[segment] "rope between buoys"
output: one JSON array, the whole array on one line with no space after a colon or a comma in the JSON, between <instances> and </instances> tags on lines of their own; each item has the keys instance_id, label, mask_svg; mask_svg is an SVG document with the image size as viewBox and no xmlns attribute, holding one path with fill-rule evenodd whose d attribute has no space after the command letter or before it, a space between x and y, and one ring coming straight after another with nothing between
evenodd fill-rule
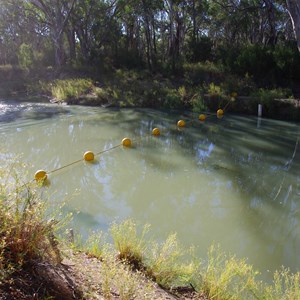
<instances>
[{"instance_id":1,"label":"rope between buoys","mask_svg":"<svg viewBox=\"0 0 300 300\"><path fill-rule=\"evenodd\" d=\"M61 167L55 169L49 172L47 172L47 174L51 174L55 172L59 171L70 166L78 163L82 161L84 161L84 159L80 159L78 160L77 160ZM115 149L121 146L122 146L122 144L118 144L118 145L112 147L108 149L100 151L94 155L99 155Z\"/></svg>"},{"instance_id":2,"label":"rope between buoys","mask_svg":"<svg viewBox=\"0 0 300 300\"><path fill-rule=\"evenodd\" d=\"M48 172L45 173L48 174L48 175L61 170L68 167L83 161L86 160L93 160L93 157L92 159L88 159L82 158L77 160ZM123 143L121 143L105 150L100 151L95 154L95 156L108 152L117 148L123 145ZM196 120L189 120L189 121L185 123L184 120L180 120L180 121L184 123L185 124L181 127L184 127L186 123L192 123ZM232 100L230 99L227 103L223 109L224 112L227 107L228 107ZM211 117L215 115L216 114L207 114L209 115L205 115L205 119L203 121L206 119ZM142 139L142 138L146 136L141 136L134 139L133 140L133 141L137 141ZM298 145L298 141L297 139L297 143ZM92 151L91 154L93 155ZM148 134L151 135L151 133ZM131 140L130 143L131 145ZM295 153L293 156L294 157ZM222 114L223 116L223 113ZM153 136L153 133L152 134Z\"/></svg>"},{"instance_id":3,"label":"rope between buoys","mask_svg":"<svg viewBox=\"0 0 300 300\"><path fill-rule=\"evenodd\" d=\"M115 149L121 146L122 146L122 144L118 144L118 145L112 147L105 150L103 150L95 154L96 156L107 152Z\"/></svg>"},{"instance_id":4,"label":"rope between buoys","mask_svg":"<svg viewBox=\"0 0 300 300\"><path fill-rule=\"evenodd\" d=\"M73 162L63 166L55 169L49 172L46 173L49 174L50 174L58 171L70 166L80 162L84 160L82 159L78 160L77 160Z\"/></svg>"}]
</instances>

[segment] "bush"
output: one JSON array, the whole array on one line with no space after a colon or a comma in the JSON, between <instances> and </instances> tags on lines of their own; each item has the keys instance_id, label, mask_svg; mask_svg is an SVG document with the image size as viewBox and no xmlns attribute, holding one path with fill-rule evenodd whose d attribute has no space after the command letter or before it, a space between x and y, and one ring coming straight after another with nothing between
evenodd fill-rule
<instances>
[{"instance_id":1,"label":"bush","mask_svg":"<svg viewBox=\"0 0 300 300\"><path fill-rule=\"evenodd\" d=\"M234 67L237 73L242 76L248 74L253 77L254 81L261 86L267 85L273 83L275 78L275 67L276 65L274 61L271 49L262 47L257 45L250 45L243 48L237 58L236 57L235 67Z\"/></svg>"},{"instance_id":2,"label":"bush","mask_svg":"<svg viewBox=\"0 0 300 300\"><path fill-rule=\"evenodd\" d=\"M220 81L220 80L222 76L222 72L219 68L218 66L211 62L207 61L204 63L189 64L185 64L183 65L183 69L184 77L186 82L191 85L195 85L212 82L213 81Z\"/></svg>"},{"instance_id":3,"label":"bush","mask_svg":"<svg viewBox=\"0 0 300 300\"><path fill-rule=\"evenodd\" d=\"M277 45L274 50L273 53L274 60L276 64L276 69L277 83L282 84L287 86L290 85L290 82L300 80L300 58L298 50L296 45Z\"/></svg>"},{"instance_id":4,"label":"bush","mask_svg":"<svg viewBox=\"0 0 300 300\"><path fill-rule=\"evenodd\" d=\"M56 232L59 228L59 222L53 219L53 215L47 217L47 208L45 202L41 201L37 192L30 184L24 184L17 174L21 173L7 166L6 167L0 166L1 179L0 184L0 275L0 279L6 277L10 272L36 260L46 258L51 261L56 262L61 261L60 253L55 235Z\"/></svg>"},{"instance_id":5,"label":"bush","mask_svg":"<svg viewBox=\"0 0 300 300\"><path fill-rule=\"evenodd\" d=\"M279 101L275 101L275 99L284 99L289 98L292 96L292 92L288 89L266 89L260 88L255 92L251 95L258 100L252 102L253 107L254 105L254 109L256 109L258 103L263 105L264 115L271 117L277 116L280 115L280 111L283 104L282 105Z\"/></svg>"},{"instance_id":6,"label":"bush","mask_svg":"<svg viewBox=\"0 0 300 300\"><path fill-rule=\"evenodd\" d=\"M188 61L193 63L198 62L203 62L208 61L212 59L212 50L213 44L212 40L208 37L207 36L204 36L200 37L199 41L190 41L187 46L187 52L186 56Z\"/></svg>"},{"instance_id":7,"label":"bush","mask_svg":"<svg viewBox=\"0 0 300 300\"><path fill-rule=\"evenodd\" d=\"M147 261L146 274L155 280L159 284L164 287L169 288L179 286L184 286L190 283L197 272L199 264L196 260L187 262L185 260L187 253L193 249L184 249L179 243L177 239L176 234L171 234L164 243L160 245L156 243L153 243L149 257L149 260Z\"/></svg>"}]
</instances>

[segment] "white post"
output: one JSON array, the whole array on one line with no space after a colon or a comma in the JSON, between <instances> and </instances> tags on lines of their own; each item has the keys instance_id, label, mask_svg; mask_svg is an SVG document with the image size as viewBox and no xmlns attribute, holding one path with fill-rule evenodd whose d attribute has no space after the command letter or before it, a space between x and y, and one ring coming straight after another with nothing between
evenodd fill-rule
<instances>
[{"instance_id":1,"label":"white post","mask_svg":"<svg viewBox=\"0 0 300 300\"><path fill-rule=\"evenodd\" d=\"M260 104L258 104L258 117L262 117L262 105Z\"/></svg>"}]
</instances>

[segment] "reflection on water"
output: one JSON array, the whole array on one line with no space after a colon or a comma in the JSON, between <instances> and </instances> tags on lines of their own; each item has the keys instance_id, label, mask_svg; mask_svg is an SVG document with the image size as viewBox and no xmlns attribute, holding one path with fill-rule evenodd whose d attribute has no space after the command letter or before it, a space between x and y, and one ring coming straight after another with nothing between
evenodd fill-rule
<instances>
[{"instance_id":1,"label":"reflection on water","mask_svg":"<svg viewBox=\"0 0 300 300\"><path fill-rule=\"evenodd\" d=\"M50 175L49 195L53 198L64 198L66 194L73 195L68 205L70 211L81 211L74 217L74 225L84 236L91 230L99 228L106 230L111 222L116 219L132 218L142 223L150 223L155 235L163 239L168 233L176 231L182 243L198 245L201 256L205 254L208 247L212 242L218 242L227 251L235 253L240 257L248 257L250 263L263 272L278 269L282 264L295 271L300 269L300 258L298 254L300 245L300 151L296 142L299 135L299 125L262 119L258 123L256 118L226 115L221 121L212 117L204 123L194 122L179 131L175 125L177 120L186 116L150 110L125 110L78 107L67 107L39 104L25 104L15 107L2 103L0 117L0 139L3 150L15 155L22 153L24 161L29 164L30 175L40 168L50 171L81 158L86 150L97 152L116 146L126 136L134 139L134 147L130 149L120 147L97 157L93 164L82 162ZM155 138L149 134L154 127L160 127L162 135ZM73 193L79 189L80 193Z\"/></svg>"}]
</instances>

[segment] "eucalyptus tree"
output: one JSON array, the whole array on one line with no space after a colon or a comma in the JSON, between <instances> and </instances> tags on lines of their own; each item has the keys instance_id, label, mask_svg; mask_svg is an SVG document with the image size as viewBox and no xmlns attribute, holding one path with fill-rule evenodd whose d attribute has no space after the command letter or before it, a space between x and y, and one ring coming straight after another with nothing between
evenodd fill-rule
<instances>
[{"instance_id":1,"label":"eucalyptus tree","mask_svg":"<svg viewBox=\"0 0 300 300\"><path fill-rule=\"evenodd\" d=\"M171 60L172 67L175 68L177 62L183 53L184 49L185 42L185 38L188 31L188 27L187 25L190 20L188 10L189 5L187 0L165 0L165 5L166 13L168 17L168 36L169 34L168 53L169 57Z\"/></svg>"},{"instance_id":2,"label":"eucalyptus tree","mask_svg":"<svg viewBox=\"0 0 300 300\"><path fill-rule=\"evenodd\" d=\"M73 12L70 17L66 30L68 34L68 38L70 46L71 51L75 56L75 51L74 47L77 39L79 41L80 57L84 62L89 61L91 54L95 49L100 47L106 37L110 35L112 29L110 17L112 8L110 3L108 1L90 0L81 0L76 3Z\"/></svg>"},{"instance_id":3,"label":"eucalyptus tree","mask_svg":"<svg viewBox=\"0 0 300 300\"><path fill-rule=\"evenodd\" d=\"M299 52L300 52L300 4L299 0L286 0L287 4L288 10L292 23L295 36L296 39Z\"/></svg>"},{"instance_id":4,"label":"eucalyptus tree","mask_svg":"<svg viewBox=\"0 0 300 300\"><path fill-rule=\"evenodd\" d=\"M74 5L77 0L24 0L28 5L28 9L36 14L37 21L44 23L48 27L51 39L53 43L55 54L55 66L61 66L64 62L64 54L63 39L65 30L69 19L74 7Z\"/></svg>"},{"instance_id":5,"label":"eucalyptus tree","mask_svg":"<svg viewBox=\"0 0 300 300\"><path fill-rule=\"evenodd\" d=\"M17 63L17 57L16 55L21 44L25 42L29 43L33 42L34 38L34 30L35 24L30 22L25 15L24 4L22 0L0 0L0 61L2 64L11 63Z\"/></svg>"}]
</instances>

